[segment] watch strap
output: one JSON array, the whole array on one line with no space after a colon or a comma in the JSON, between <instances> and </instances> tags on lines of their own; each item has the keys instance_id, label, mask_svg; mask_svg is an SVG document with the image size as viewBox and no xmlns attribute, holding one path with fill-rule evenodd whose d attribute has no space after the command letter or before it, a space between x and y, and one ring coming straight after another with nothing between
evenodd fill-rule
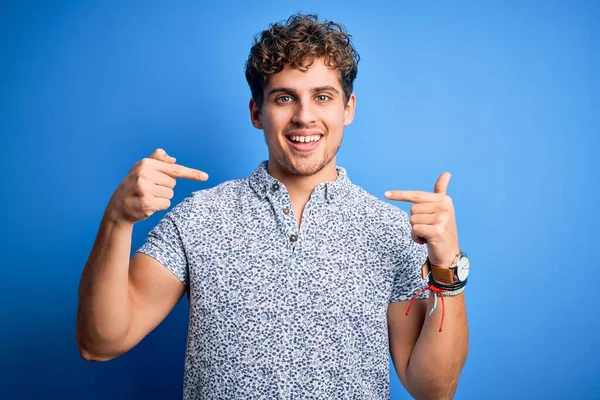
<instances>
[{"instance_id":1,"label":"watch strap","mask_svg":"<svg viewBox=\"0 0 600 400\"><path fill-rule=\"evenodd\" d=\"M433 279L437 282L444 284L451 285L455 283L456 281L454 274L454 270L449 268L437 267L430 264L431 272Z\"/></svg>"},{"instance_id":2,"label":"watch strap","mask_svg":"<svg viewBox=\"0 0 600 400\"><path fill-rule=\"evenodd\" d=\"M442 284L451 285L455 284L457 281L455 274L454 268L457 265L460 254L464 254L461 249L460 252L456 257L452 265L446 268L442 267L438 267L431 264L428 257L426 260L421 269L423 279L425 279L430 272L434 280Z\"/></svg>"}]
</instances>

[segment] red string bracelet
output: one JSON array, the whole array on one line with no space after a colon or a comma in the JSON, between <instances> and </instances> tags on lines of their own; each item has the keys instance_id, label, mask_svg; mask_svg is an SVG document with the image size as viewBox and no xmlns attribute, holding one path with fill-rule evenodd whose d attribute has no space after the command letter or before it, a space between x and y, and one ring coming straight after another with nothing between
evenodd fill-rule
<instances>
[{"instance_id":1,"label":"red string bracelet","mask_svg":"<svg viewBox=\"0 0 600 400\"><path fill-rule=\"evenodd\" d=\"M434 286L429 282L427 286L419 290L412 299L407 309L406 313L407 317L411 308L414 302L417 298L419 294L426 290L433 292L435 296L439 295L441 297L442 307L442 315L439 328L439 332L443 331L442 330L444 320L445 312L444 296L441 294L448 291L448 290L438 288ZM435 310L435 305L434 308Z\"/></svg>"}]
</instances>

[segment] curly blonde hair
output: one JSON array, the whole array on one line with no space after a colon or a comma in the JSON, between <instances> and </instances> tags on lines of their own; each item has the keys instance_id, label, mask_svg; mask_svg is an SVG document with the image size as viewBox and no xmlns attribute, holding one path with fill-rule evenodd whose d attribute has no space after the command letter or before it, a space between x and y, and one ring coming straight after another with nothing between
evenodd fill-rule
<instances>
[{"instance_id":1,"label":"curly blonde hair","mask_svg":"<svg viewBox=\"0 0 600 400\"><path fill-rule=\"evenodd\" d=\"M360 58L351 41L351 36L346 31L343 25L329 21L319 22L317 14L294 14L284 23L271 24L269 28L256 35L246 64L245 75L251 90L252 97L260 109L263 102L263 92L269 76L281 71L286 64L298 70L305 72L311 67L317 58L323 57L326 64L331 68L338 69L340 73L340 79L346 103L352 94L354 81L357 75L357 66Z\"/></svg>"}]
</instances>

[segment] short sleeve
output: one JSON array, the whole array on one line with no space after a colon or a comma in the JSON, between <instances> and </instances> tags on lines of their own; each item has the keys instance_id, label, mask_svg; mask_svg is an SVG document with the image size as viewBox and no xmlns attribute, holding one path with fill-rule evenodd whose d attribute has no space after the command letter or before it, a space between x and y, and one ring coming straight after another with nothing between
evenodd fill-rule
<instances>
[{"instance_id":1,"label":"short sleeve","mask_svg":"<svg viewBox=\"0 0 600 400\"><path fill-rule=\"evenodd\" d=\"M186 229L191 213L193 196L190 196L182 201L168 212L162 219L149 233L144 243L137 251L145 254L155 259L169 270L181 281L188 287L189 282L188 265L186 253L185 240Z\"/></svg>"},{"instance_id":2,"label":"short sleeve","mask_svg":"<svg viewBox=\"0 0 600 400\"><path fill-rule=\"evenodd\" d=\"M400 218L394 226L393 235L399 238L399 241L393 239L394 246L391 250L392 263L395 269L395 273L389 303L394 302L411 300L420 289L424 288L427 284L426 280L422 278L421 269L427 258L427 246L419 244L412 240L411 235L412 228L408 217L403 210ZM426 289L419 294L418 299L428 298L429 292Z\"/></svg>"}]
</instances>

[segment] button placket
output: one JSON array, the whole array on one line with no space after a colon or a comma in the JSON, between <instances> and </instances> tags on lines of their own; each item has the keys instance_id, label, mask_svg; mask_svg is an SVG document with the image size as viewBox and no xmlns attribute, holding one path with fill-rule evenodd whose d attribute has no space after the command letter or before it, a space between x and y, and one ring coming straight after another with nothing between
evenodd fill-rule
<instances>
[{"instance_id":1,"label":"button placket","mask_svg":"<svg viewBox=\"0 0 600 400\"><path fill-rule=\"evenodd\" d=\"M286 240L288 241L291 251L294 252L299 243L299 233L296 227L296 221L291 208L289 198L286 191L284 189L279 183L275 182L269 185L272 195L273 205L282 212L278 217L282 224L286 235Z\"/></svg>"}]
</instances>

